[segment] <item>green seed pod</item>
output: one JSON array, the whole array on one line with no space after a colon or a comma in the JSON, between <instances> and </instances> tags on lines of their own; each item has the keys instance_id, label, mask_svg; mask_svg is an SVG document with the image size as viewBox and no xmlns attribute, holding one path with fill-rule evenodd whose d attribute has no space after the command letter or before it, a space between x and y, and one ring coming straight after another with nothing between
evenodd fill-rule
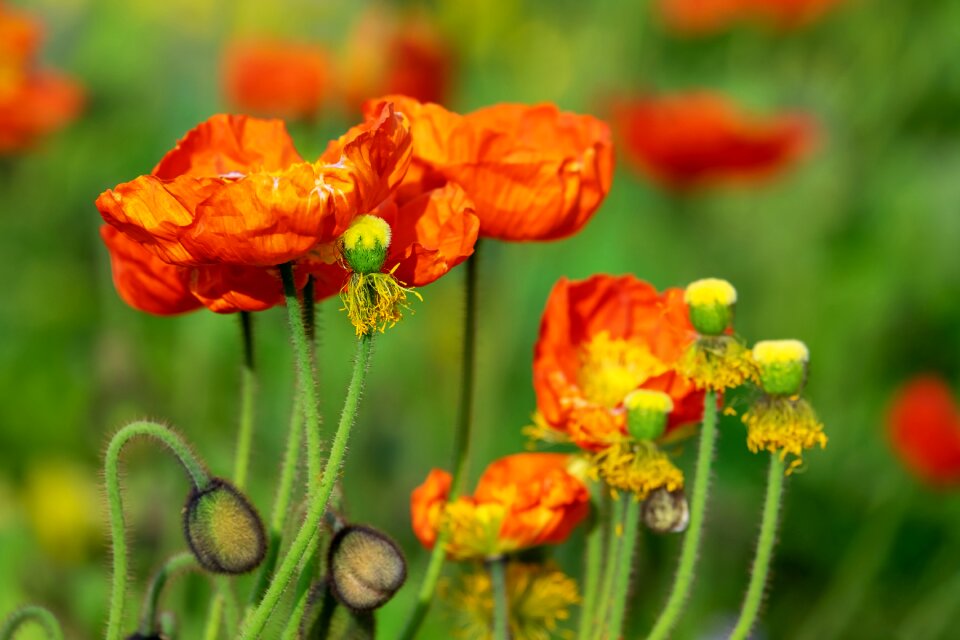
<instances>
[{"instance_id":1,"label":"green seed pod","mask_svg":"<svg viewBox=\"0 0 960 640\"><path fill-rule=\"evenodd\" d=\"M797 340L771 340L757 342L752 351L753 358L758 365L760 382L763 389L768 395L783 395L788 396L799 394L806 381L809 352L805 344Z\"/></svg>"},{"instance_id":2,"label":"green seed pod","mask_svg":"<svg viewBox=\"0 0 960 640\"><path fill-rule=\"evenodd\" d=\"M328 554L328 566L330 590L339 602L355 611L368 611L376 609L388 601L402 585L406 578L406 561L398 546L386 535L370 527L350 525L338 531L331 542Z\"/></svg>"},{"instance_id":3,"label":"green seed pod","mask_svg":"<svg viewBox=\"0 0 960 640\"><path fill-rule=\"evenodd\" d=\"M355 273L366 274L379 272L385 262L391 239L391 230L387 222L377 216L369 215L362 215L356 217L341 238L341 250L344 258L350 267Z\"/></svg>"},{"instance_id":4,"label":"green seed pod","mask_svg":"<svg viewBox=\"0 0 960 640\"><path fill-rule=\"evenodd\" d=\"M266 551L266 536L264 526L259 515L247 498L228 482L214 477L206 487L191 492L184 510L184 533L191 550L203 568L214 573L239 574L250 571L262 562Z\"/></svg>"},{"instance_id":5,"label":"green seed pod","mask_svg":"<svg viewBox=\"0 0 960 640\"><path fill-rule=\"evenodd\" d=\"M642 441L658 439L665 431L669 414L673 409L673 403L671 397L667 394L659 391L643 389L637 389L626 396L623 403L627 413L627 422L628 432L636 439Z\"/></svg>"},{"instance_id":6,"label":"green seed pod","mask_svg":"<svg viewBox=\"0 0 960 640\"><path fill-rule=\"evenodd\" d=\"M642 515L645 525L652 531L656 533L677 533L685 530L689 520L689 511L686 497L682 489L670 492L664 488L658 488L651 493L644 502L642 509Z\"/></svg>"},{"instance_id":7,"label":"green seed pod","mask_svg":"<svg viewBox=\"0 0 960 640\"><path fill-rule=\"evenodd\" d=\"M693 282L686 288L684 299L689 308L690 320L696 330L702 335L722 335L733 322L733 307L737 299L736 289L727 281L714 278L708 278Z\"/></svg>"}]
</instances>

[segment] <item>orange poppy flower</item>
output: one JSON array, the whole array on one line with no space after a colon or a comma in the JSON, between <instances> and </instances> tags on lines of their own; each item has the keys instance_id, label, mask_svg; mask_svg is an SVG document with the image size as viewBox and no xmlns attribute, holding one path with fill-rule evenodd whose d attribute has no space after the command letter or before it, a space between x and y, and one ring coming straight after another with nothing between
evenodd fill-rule
<instances>
[{"instance_id":1,"label":"orange poppy flower","mask_svg":"<svg viewBox=\"0 0 960 640\"><path fill-rule=\"evenodd\" d=\"M597 275L585 280L572 282L563 277L553 288L547 302L534 355L534 384L539 412L547 425L566 434L582 448L597 451L626 438L626 413L622 402L630 392L639 388L661 391L671 396L674 408L668 420L667 431L682 424L699 421L702 415L703 391L696 391L693 382L675 372L674 367L695 339L696 334L689 320L683 289L669 289L659 294L652 285L630 276Z\"/></svg>"},{"instance_id":2,"label":"orange poppy flower","mask_svg":"<svg viewBox=\"0 0 960 640\"><path fill-rule=\"evenodd\" d=\"M779 29L798 28L816 20L840 0L660 0L659 6L660 14L667 25L678 32L688 34L700 34L718 31L740 21L757 21Z\"/></svg>"},{"instance_id":3,"label":"orange poppy flower","mask_svg":"<svg viewBox=\"0 0 960 640\"><path fill-rule=\"evenodd\" d=\"M61 127L76 117L83 105L83 92L75 82L55 72L35 69L34 59L40 40L40 26L34 21L0 4L0 154L19 150L32 144L39 136Z\"/></svg>"},{"instance_id":4,"label":"orange poppy flower","mask_svg":"<svg viewBox=\"0 0 960 640\"><path fill-rule=\"evenodd\" d=\"M960 479L960 412L950 387L943 379L932 375L923 375L915 378L904 385L896 394L889 413L889 432L894 450L910 470L922 479L936 485L956 484Z\"/></svg>"},{"instance_id":5,"label":"orange poppy flower","mask_svg":"<svg viewBox=\"0 0 960 640\"><path fill-rule=\"evenodd\" d=\"M425 547L433 548L441 525L451 528L446 552L453 559L485 558L540 545L562 543L588 513L590 496L586 486L567 470L572 456L560 454L528 453L504 457L489 465L481 477L473 496L459 498L447 505L452 478L447 472L435 469L430 472L426 481L411 494L411 510L414 533Z\"/></svg>"},{"instance_id":6,"label":"orange poppy flower","mask_svg":"<svg viewBox=\"0 0 960 640\"><path fill-rule=\"evenodd\" d=\"M266 115L295 119L311 119L316 113L328 92L329 76L327 56L321 48L304 44L278 41L238 41L227 47L223 65L224 90L229 102L241 110Z\"/></svg>"},{"instance_id":7,"label":"orange poppy flower","mask_svg":"<svg viewBox=\"0 0 960 640\"><path fill-rule=\"evenodd\" d=\"M765 119L752 118L744 114L731 102L722 96L705 91L662 97L650 97L621 102L614 108L614 119L629 159L649 178L669 188L684 189L722 182L761 180L784 170L807 154L813 145L816 130L810 118L802 115L788 114Z\"/></svg>"},{"instance_id":8,"label":"orange poppy flower","mask_svg":"<svg viewBox=\"0 0 960 640\"><path fill-rule=\"evenodd\" d=\"M463 116L450 112L435 104L424 104L400 96L389 98L410 121L413 140L413 164L400 193L415 193L448 182L459 184L473 202L480 221L480 236L510 241L545 240L562 238L574 234L586 224L601 204L612 184L613 154L608 125L590 116L563 112L552 104L530 106L507 104L495 105ZM365 106L368 117L379 109L383 101L371 101Z\"/></svg>"},{"instance_id":9,"label":"orange poppy flower","mask_svg":"<svg viewBox=\"0 0 960 640\"><path fill-rule=\"evenodd\" d=\"M384 5L377 5L364 12L349 36L341 70L343 94L349 108L356 110L368 99L387 94L404 95L423 102L446 102L454 67L454 54L448 42L426 15L415 13L399 16L392 13Z\"/></svg>"}]
</instances>

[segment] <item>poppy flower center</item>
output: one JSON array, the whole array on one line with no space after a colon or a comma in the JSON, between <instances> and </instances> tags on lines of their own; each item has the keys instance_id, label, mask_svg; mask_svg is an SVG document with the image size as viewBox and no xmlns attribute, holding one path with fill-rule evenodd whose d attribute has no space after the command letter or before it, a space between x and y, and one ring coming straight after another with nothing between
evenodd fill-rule
<instances>
[{"instance_id":1,"label":"poppy flower center","mask_svg":"<svg viewBox=\"0 0 960 640\"><path fill-rule=\"evenodd\" d=\"M615 408L623 402L625 396L651 378L668 371L668 367L654 355L646 345L622 339L612 339L607 331L599 333L583 346L581 352L581 365L578 374L578 383L585 399L590 402L608 408Z\"/></svg>"}]
</instances>

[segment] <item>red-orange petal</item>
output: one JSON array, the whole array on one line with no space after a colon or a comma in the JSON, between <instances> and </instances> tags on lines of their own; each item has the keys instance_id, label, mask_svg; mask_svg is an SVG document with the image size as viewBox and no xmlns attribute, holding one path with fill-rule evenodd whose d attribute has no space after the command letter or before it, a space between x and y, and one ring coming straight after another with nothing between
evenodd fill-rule
<instances>
[{"instance_id":1,"label":"red-orange petal","mask_svg":"<svg viewBox=\"0 0 960 640\"><path fill-rule=\"evenodd\" d=\"M889 434L895 451L909 469L922 479L936 485L957 484L960 480L960 412L950 386L941 378L931 375L924 375L909 381L897 392L889 412Z\"/></svg>"},{"instance_id":2,"label":"red-orange petal","mask_svg":"<svg viewBox=\"0 0 960 640\"><path fill-rule=\"evenodd\" d=\"M47 71L33 72L7 96L0 96L0 153L15 151L30 145L37 137L62 127L74 119L84 105L84 92L76 82L58 73Z\"/></svg>"},{"instance_id":3,"label":"red-orange petal","mask_svg":"<svg viewBox=\"0 0 960 640\"><path fill-rule=\"evenodd\" d=\"M225 52L223 71L224 90L230 102L245 111L282 117L308 119L314 116L327 94L330 74L326 52L319 47L302 43L266 40L262 41L241 41L231 44Z\"/></svg>"},{"instance_id":4,"label":"red-orange petal","mask_svg":"<svg viewBox=\"0 0 960 640\"><path fill-rule=\"evenodd\" d=\"M441 515L449 494L452 482L452 477L448 472L438 469L432 469L425 482L414 490L411 495L411 508L412 528L417 538L425 547L430 548L435 544Z\"/></svg>"},{"instance_id":5,"label":"red-orange petal","mask_svg":"<svg viewBox=\"0 0 960 640\"><path fill-rule=\"evenodd\" d=\"M193 268L190 283L190 292L209 309L217 313L232 313L240 311L256 312L264 310L283 303L284 299L283 287L278 273L275 269L271 269L233 265L212 265ZM297 286L302 288L305 280L300 277Z\"/></svg>"}]
</instances>

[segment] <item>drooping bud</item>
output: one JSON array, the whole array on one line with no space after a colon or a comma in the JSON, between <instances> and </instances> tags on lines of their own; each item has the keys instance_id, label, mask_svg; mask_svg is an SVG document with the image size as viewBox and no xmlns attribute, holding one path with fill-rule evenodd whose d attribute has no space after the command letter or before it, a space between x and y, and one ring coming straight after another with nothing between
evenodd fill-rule
<instances>
[{"instance_id":1,"label":"drooping bud","mask_svg":"<svg viewBox=\"0 0 960 640\"><path fill-rule=\"evenodd\" d=\"M368 611L378 608L388 601L402 585L406 578L406 561L399 547L386 535L370 527L354 525L348 525L339 531L331 542L328 554L328 565L330 590L339 602L355 611Z\"/></svg>"},{"instance_id":2,"label":"drooping bud","mask_svg":"<svg viewBox=\"0 0 960 640\"><path fill-rule=\"evenodd\" d=\"M220 478L213 478L206 487L192 490L184 510L184 530L187 541L199 564L206 570L217 573L238 574L248 572L260 564L266 554L266 536L264 526L258 513L245 496L230 483Z\"/></svg>"},{"instance_id":3,"label":"drooping bud","mask_svg":"<svg viewBox=\"0 0 960 640\"><path fill-rule=\"evenodd\" d=\"M660 488L650 493L642 506L642 517L646 526L655 533L675 533L684 531L688 525L689 517L689 510L685 492L681 489L670 491L665 488Z\"/></svg>"},{"instance_id":4,"label":"drooping bud","mask_svg":"<svg viewBox=\"0 0 960 640\"><path fill-rule=\"evenodd\" d=\"M689 308L690 319L696 330L702 335L722 335L733 322L733 307L737 300L737 293L735 289L728 281L714 278L709 278L696 281L688 285L685 291L684 300Z\"/></svg>"},{"instance_id":5,"label":"drooping bud","mask_svg":"<svg viewBox=\"0 0 960 640\"><path fill-rule=\"evenodd\" d=\"M765 393L769 395L796 395L801 391L806 379L809 351L803 342L796 340L772 340L756 342L752 350L753 359L757 363L760 383Z\"/></svg>"},{"instance_id":6,"label":"drooping bud","mask_svg":"<svg viewBox=\"0 0 960 640\"><path fill-rule=\"evenodd\" d=\"M627 413L627 427L630 434L637 440L655 440L663 434L666 428L668 415L673 409L673 401L669 395L660 391L644 389L637 389L628 394L624 399L623 403Z\"/></svg>"},{"instance_id":7,"label":"drooping bud","mask_svg":"<svg viewBox=\"0 0 960 640\"><path fill-rule=\"evenodd\" d=\"M391 230L389 224L381 218L373 215L360 215L355 218L341 239L343 257L355 273L364 274L377 273L382 269L386 258L391 239Z\"/></svg>"}]
</instances>

